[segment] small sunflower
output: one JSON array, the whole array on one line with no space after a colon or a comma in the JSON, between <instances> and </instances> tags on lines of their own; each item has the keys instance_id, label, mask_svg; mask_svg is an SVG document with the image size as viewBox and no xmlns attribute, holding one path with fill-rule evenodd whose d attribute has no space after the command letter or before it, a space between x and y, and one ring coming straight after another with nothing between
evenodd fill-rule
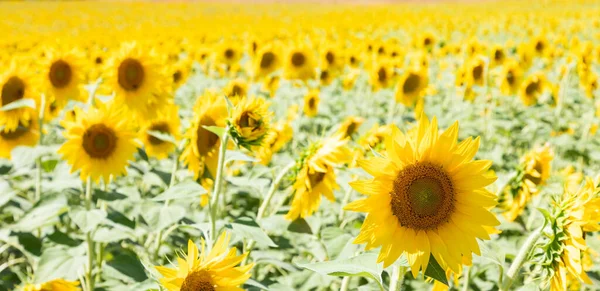
<instances>
[{"instance_id":1,"label":"small sunflower","mask_svg":"<svg viewBox=\"0 0 600 291\"><path fill-rule=\"evenodd\" d=\"M119 104L124 105L126 109L137 117L142 119L153 118L162 107L169 104L171 97L168 91L169 85L167 72L160 65L156 56L151 52L145 51L141 46L134 43L127 43L122 46L120 51L110 61L108 65L110 69L107 73L107 80L106 84L115 92L115 101Z\"/></svg>"},{"instance_id":2,"label":"small sunflower","mask_svg":"<svg viewBox=\"0 0 600 291\"><path fill-rule=\"evenodd\" d=\"M266 102L263 98L250 97L242 100L237 104L233 110L232 116L228 122L231 130L230 133L232 138L237 145L248 148L262 145L264 139L270 129L270 121L273 113L268 110L270 103Z\"/></svg>"},{"instance_id":3,"label":"small sunflower","mask_svg":"<svg viewBox=\"0 0 600 291\"><path fill-rule=\"evenodd\" d=\"M254 64L253 62L254 79L261 79L269 75L277 70L281 67L282 58L279 46L275 44L267 44L258 51L257 55L253 58Z\"/></svg>"},{"instance_id":4,"label":"small sunflower","mask_svg":"<svg viewBox=\"0 0 600 291\"><path fill-rule=\"evenodd\" d=\"M320 96L319 98L320 93L318 89L312 89L306 94L304 98L304 102L303 111L305 115L309 117L313 117L317 115L318 111L318 107L320 102Z\"/></svg>"},{"instance_id":5,"label":"small sunflower","mask_svg":"<svg viewBox=\"0 0 600 291\"><path fill-rule=\"evenodd\" d=\"M524 80L521 85L519 89L519 96L522 101L526 106L530 106L536 104L538 99L540 95L544 90L545 86L545 76L541 73L536 73L531 75Z\"/></svg>"},{"instance_id":6,"label":"small sunflower","mask_svg":"<svg viewBox=\"0 0 600 291\"><path fill-rule=\"evenodd\" d=\"M445 269L449 268L457 274L460 270L464 258L471 262L472 253L480 254L477 239L490 239L489 235L499 223L489 209L496 205L496 196L484 188L497 179L489 170L492 162L484 160L472 160L479 148L479 138L469 138L457 144L458 122L454 124L440 135L435 117L431 122L423 114L417 128L405 135L394 126L390 136L385 139L386 147L386 155L359 161L359 165L374 178L368 180L361 180L349 183L353 188L369 197L349 203L344 209L368 213L355 243L366 243L366 250L381 247L377 262L384 262L384 268L390 265L405 253L413 275L416 279L419 270L425 271L430 260L434 259Z\"/></svg>"},{"instance_id":7,"label":"small sunflower","mask_svg":"<svg viewBox=\"0 0 600 291\"><path fill-rule=\"evenodd\" d=\"M340 54L340 48L332 45L327 45L321 52L321 58L320 65L321 69L329 72L334 73L340 70L344 67L343 57Z\"/></svg>"},{"instance_id":8,"label":"small sunflower","mask_svg":"<svg viewBox=\"0 0 600 291\"><path fill-rule=\"evenodd\" d=\"M491 66L494 67L499 66L503 64L507 57L505 51L503 47L499 45L497 45L492 49L491 58Z\"/></svg>"},{"instance_id":9,"label":"small sunflower","mask_svg":"<svg viewBox=\"0 0 600 291\"><path fill-rule=\"evenodd\" d=\"M393 72L392 68L389 63L384 62L380 62L371 69L369 82L374 91L381 89L387 88L391 86L393 82L392 83Z\"/></svg>"},{"instance_id":10,"label":"small sunflower","mask_svg":"<svg viewBox=\"0 0 600 291\"><path fill-rule=\"evenodd\" d=\"M319 79L321 86L327 86L331 84L334 78L333 73L327 69L322 69L319 74Z\"/></svg>"},{"instance_id":11,"label":"small sunflower","mask_svg":"<svg viewBox=\"0 0 600 291\"><path fill-rule=\"evenodd\" d=\"M336 178L334 167L339 164L347 162L351 157L346 145L348 141L339 134L319 142L311 144L300 157L297 161L295 170L293 187L294 191L294 196L292 200L290 209L285 217L290 220L294 220L300 217L304 218L313 214L319 207L322 194L331 201L336 200L332 192L340 187L336 184Z\"/></svg>"},{"instance_id":12,"label":"small sunflower","mask_svg":"<svg viewBox=\"0 0 600 291\"><path fill-rule=\"evenodd\" d=\"M38 123L36 119L32 119L27 125L20 125L12 131L9 131L6 129L0 131L0 157L5 158L10 158L11 152L15 147L20 146L34 146L38 143L39 137L39 132Z\"/></svg>"},{"instance_id":13,"label":"small sunflower","mask_svg":"<svg viewBox=\"0 0 600 291\"><path fill-rule=\"evenodd\" d=\"M207 91L203 95L198 97L197 101L194 107L194 116L191 125L185 134L185 138L188 142L182 153L180 159L194 175L195 179L202 177L206 168L211 176L215 177L218 161L218 149L220 145L220 137L203 127L210 126L225 127L228 114L226 101L223 97L213 92Z\"/></svg>"},{"instance_id":14,"label":"small sunflower","mask_svg":"<svg viewBox=\"0 0 600 291\"><path fill-rule=\"evenodd\" d=\"M483 58L477 57L468 62L467 84L470 86L478 85L476 86L483 86L485 82L486 72L487 68L486 67L486 63Z\"/></svg>"},{"instance_id":15,"label":"small sunflower","mask_svg":"<svg viewBox=\"0 0 600 291\"><path fill-rule=\"evenodd\" d=\"M509 60L504 63L501 74L500 87L503 93L508 95L516 94L521 84L522 75L521 68L515 60Z\"/></svg>"},{"instance_id":16,"label":"small sunflower","mask_svg":"<svg viewBox=\"0 0 600 291\"><path fill-rule=\"evenodd\" d=\"M421 96L422 91L428 86L428 79L427 72L423 70L417 69L412 69L405 72L401 77L396 89L395 96L396 102L400 102L406 106L413 107Z\"/></svg>"},{"instance_id":17,"label":"small sunflower","mask_svg":"<svg viewBox=\"0 0 600 291\"><path fill-rule=\"evenodd\" d=\"M343 138L351 138L358 130L358 129L362 124L365 120L364 118L355 116L348 116L348 117L344 119L339 128L336 132L342 135Z\"/></svg>"},{"instance_id":18,"label":"small sunflower","mask_svg":"<svg viewBox=\"0 0 600 291\"><path fill-rule=\"evenodd\" d=\"M23 291L80 291L79 285L79 281L69 281L62 279L55 279L50 281L39 284L28 284L23 287Z\"/></svg>"},{"instance_id":19,"label":"small sunflower","mask_svg":"<svg viewBox=\"0 0 600 291\"><path fill-rule=\"evenodd\" d=\"M234 104L238 102L240 100L246 97L248 94L249 85L247 81L241 78L237 78L229 82L224 89L223 92Z\"/></svg>"},{"instance_id":20,"label":"small sunflower","mask_svg":"<svg viewBox=\"0 0 600 291\"><path fill-rule=\"evenodd\" d=\"M352 70L346 74L342 77L341 84L342 82L342 87L345 91L349 91L353 89L355 86L356 81L358 78L360 74L360 70Z\"/></svg>"},{"instance_id":21,"label":"small sunflower","mask_svg":"<svg viewBox=\"0 0 600 291\"><path fill-rule=\"evenodd\" d=\"M188 242L188 251L184 258L177 258L178 268L170 268L163 266L155 266L156 270L160 272L163 276L159 281L164 288L170 291L218 291L222 290L239 291L244 291L239 286L249 279L252 274L249 273L254 264L249 264L242 266L236 266L243 261L247 254L237 255L235 248L229 249L228 245L231 237L225 232L223 232L208 253L205 247L205 242L203 238L201 242L200 252L196 246L190 239Z\"/></svg>"},{"instance_id":22,"label":"small sunflower","mask_svg":"<svg viewBox=\"0 0 600 291\"><path fill-rule=\"evenodd\" d=\"M281 150L293 137L293 129L290 124L290 120L280 120L272 125L271 129L265 138L262 146L256 147L253 151L256 155L261 164L266 165L270 162L273 154Z\"/></svg>"},{"instance_id":23,"label":"small sunflower","mask_svg":"<svg viewBox=\"0 0 600 291\"><path fill-rule=\"evenodd\" d=\"M378 152L383 152L385 149L385 139L391 135L391 126L387 125L383 125L375 124L372 128L367 131L364 135L359 138L358 143L362 148L363 152L366 153L372 149Z\"/></svg>"},{"instance_id":24,"label":"small sunflower","mask_svg":"<svg viewBox=\"0 0 600 291\"><path fill-rule=\"evenodd\" d=\"M74 51L61 52L55 49L46 52L47 59L43 71L45 76L44 81L46 96L46 103L49 109L54 108L48 112L53 117L66 105L69 100L85 101L85 96L82 91L82 86L85 82L85 78L84 74L85 70L81 63L81 57L78 52Z\"/></svg>"},{"instance_id":25,"label":"small sunflower","mask_svg":"<svg viewBox=\"0 0 600 291\"><path fill-rule=\"evenodd\" d=\"M273 75L264 79L262 86L264 91L266 91L269 93L269 97L271 98L275 97L278 89L279 89L280 81L281 80L280 76Z\"/></svg>"},{"instance_id":26,"label":"small sunflower","mask_svg":"<svg viewBox=\"0 0 600 291\"><path fill-rule=\"evenodd\" d=\"M298 46L289 50L286 56L284 63L284 75L286 79L297 80L301 80L305 81L309 79L313 79L316 74L316 68L313 54L311 50L305 46Z\"/></svg>"},{"instance_id":27,"label":"small sunflower","mask_svg":"<svg viewBox=\"0 0 600 291\"><path fill-rule=\"evenodd\" d=\"M172 86L172 90L173 92L183 85L187 80L189 76L191 69L192 63L188 60L180 60L172 65L169 70L169 72L172 78L171 80Z\"/></svg>"},{"instance_id":28,"label":"small sunflower","mask_svg":"<svg viewBox=\"0 0 600 291\"><path fill-rule=\"evenodd\" d=\"M167 158L170 153L175 149L176 144L156 137L148 132L153 131L169 135L176 141L179 140L180 121L177 105L170 105L162 110L154 119L144 121L139 132L140 136L139 138L143 141L146 153L150 156L160 159Z\"/></svg>"},{"instance_id":29,"label":"small sunflower","mask_svg":"<svg viewBox=\"0 0 600 291\"><path fill-rule=\"evenodd\" d=\"M65 128L63 134L66 140L57 152L72 166L72 171L81 170L80 178L85 181L89 177L97 184L101 177L105 182L109 181L110 177L125 174L128 161L132 160L138 146L134 141L136 134L132 129L127 119L122 117L124 113L121 108L117 109L117 105L113 103L106 105L99 102L98 107L93 107L83 114L78 114L76 122L62 121L61 125Z\"/></svg>"},{"instance_id":30,"label":"small sunflower","mask_svg":"<svg viewBox=\"0 0 600 291\"><path fill-rule=\"evenodd\" d=\"M25 66L19 66L16 62L12 62L8 69L0 73L0 96L1 102L0 106L6 106L13 102L19 101L25 99L32 99L35 103L36 107L40 106L39 94L37 90L38 86L36 79L29 72L30 70ZM32 120L38 118L36 110L30 107L22 107L4 111L0 110L0 125L4 126L3 132L16 130L18 126L23 126L27 127Z\"/></svg>"},{"instance_id":31,"label":"small sunflower","mask_svg":"<svg viewBox=\"0 0 600 291\"><path fill-rule=\"evenodd\" d=\"M225 41L215 47L214 54L215 60L218 64L222 64L231 67L235 66L239 62L243 55L243 51L242 51L240 46L237 42L233 41Z\"/></svg>"}]
</instances>

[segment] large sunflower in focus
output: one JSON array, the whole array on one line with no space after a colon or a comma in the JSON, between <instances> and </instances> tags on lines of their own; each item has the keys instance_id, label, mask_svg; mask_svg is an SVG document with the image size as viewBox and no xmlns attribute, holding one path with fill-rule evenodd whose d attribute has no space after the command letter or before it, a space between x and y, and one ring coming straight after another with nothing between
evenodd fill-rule
<instances>
[{"instance_id":1,"label":"large sunflower in focus","mask_svg":"<svg viewBox=\"0 0 600 291\"><path fill-rule=\"evenodd\" d=\"M203 127L208 126L226 127L226 119L228 115L226 102L223 97L213 92L207 91L198 98L194 108L194 117L191 125L185 134L185 138L189 141L180 158L190 171L194 173L195 179L202 177L206 170L215 178L218 161L218 149L220 145L220 137Z\"/></svg>"},{"instance_id":2,"label":"large sunflower in focus","mask_svg":"<svg viewBox=\"0 0 600 291\"><path fill-rule=\"evenodd\" d=\"M11 152L15 147L20 146L33 146L37 144L39 139L39 132L38 123L37 119L33 119L26 125L20 125L16 128L11 131L5 129L0 131L0 157L5 158L10 158Z\"/></svg>"},{"instance_id":3,"label":"large sunflower in focus","mask_svg":"<svg viewBox=\"0 0 600 291\"><path fill-rule=\"evenodd\" d=\"M53 115L62 109L66 105L69 100L75 100L84 101L85 96L82 91L82 86L85 81L84 69L81 63L81 57L78 52L74 51L61 52L58 50L50 50L46 52L47 60L43 68L45 89L46 95L46 103L49 113Z\"/></svg>"},{"instance_id":4,"label":"large sunflower in focus","mask_svg":"<svg viewBox=\"0 0 600 291\"><path fill-rule=\"evenodd\" d=\"M430 259L434 258L445 269L449 268L456 273L460 271L463 260L471 261L472 253L480 254L477 239L490 239L489 234L499 222L489 209L496 205L496 196L484 188L496 180L495 175L488 172L492 162L484 160L473 160L479 146L479 138L469 138L457 144L458 122L454 124L440 135L435 117L431 122L422 115L418 128L412 133L405 135L394 126L390 137L385 139L386 147L386 155L367 159L357 162L365 171L374 177L369 180L362 180L349 183L353 188L368 197L346 205L345 209L368 213L355 243L366 243L366 250L381 247L378 262L384 261L384 267L389 266L404 253L411 267L412 274L416 278L419 270L426 270Z\"/></svg>"},{"instance_id":5,"label":"large sunflower in focus","mask_svg":"<svg viewBox=\"0 0 600 291\"><path fill-rule=\"evenodd\" d=\"M301 80L305 81L309 79L313 79L316 74L316 66L313 53L311 49L306 46L296 46L289 50L284 61L284 74L285 78L293 80Z\"/></svg>"},{"instance_id":6,"label":"large sunflower in focus","mask_svg":"<svg viewBox=\"0 0 600 291\"><path fill-rule=\"evenodd\" d=\"M150 133L152 131L169 135L176 141L179 139L180 121L178 113L178 109L176 105L171 105L164 109L153 119L147 120L143 123L139 132L140 138L144 144L146 153L150 156L160 159L167 158L170 153L175 149L176 145L172 142L161 139Z\"/></svg>"},{"instance_id":7,"label":"large sunflower in focus","mask_svg":"<svg viewBox=\"0 0 600 291\"><path fill-rule=\"evenodd\" d=\"M295 177L293 186L294 192L294 196L292 200L290 209L285 217L290 220L294 220L300 217L304 218L313 214L319 207L322 194L330 201L335 201L333 191L340 188L336 182L336 177L334 169L336 165L344 163L351 158L350 154L346 146L347 140L339 134L319 142L311 144L300 156L295 169Z\"/></svg>"},{"instance_id":8,"label":"large sunflower in focus","mask_svg":"<svg viewBox=\"0 0 600 291\"><path fill-rule=\"evenodd\" d=\"M115 93L115 101L119 104L124 105L126 109L137 117L144 119L153 118L162 107L170 103L170 98L168 76L166 72L160 64L156 56L151 52L146 51L135 43L127 43L122 46L120 50L108 65L110 69L107 73L107 78L106 83Z\"/></svg>"},{"instance_id":9,"label":"large sunflower in focus","mask_svg":"<svg viewBox=\"0 0 600 291\"><path fill-rule=\"evenodd\" d=\"M185 258L177 258L178 268L171 268L160 266L154 267L164 276L159 281L164 288L169 291L244 291L239 286L249 279L251 275L249 272L254 264L249 264L242 266L236 266L243 261L247 254L237 255L235 248L229 249L228 245L230 240L230 236L224 231L215 243L210 251L205 250L205 240L201 241L201 250L190 240L188 242L188 250Z\"/></svg>"},{"instance_id":10,"label":"large sunflower in focus","mask_svg":"<svg viewBox=\"0 0 600 291\"><path fill-rule=\"evenodd\" d=\"M106 105L98 102L98 107L93 107L84 113L78 109L77 118L73 121L62 120L61 124L65 129L63 133L66 140L57 152L72 166L72 171L81 170L80 179L85 180L89 177L97 184L101 177L105 182L109 181L110 177L125 174L128 161L132 160L138 146L134 141L136 134L132 129L127 118L123 118L124 113L121 107L113 103Z\"/></svg>"},{"instance_id":11,"label":"large sunflower in focus","mask_svg":"<svg viewBox=\"0 0 600 291\"><path fill-rule=\"evenodd\" d=\"M1 102L0 106L3 107L15 102L25 99L30 99L34 101L36 108L39 108L40 104L39 94L37 90L38 86L35 78L29 73L31 70L24 66L17 65L14 61L8 68L0 73L0 96ZM4 131L8 132L16 130L20 126L28 127L31 120L37 118L36 110L27 106L4 111L0 110L0 125L4 126Z\"/></svg>"}]
</instances>

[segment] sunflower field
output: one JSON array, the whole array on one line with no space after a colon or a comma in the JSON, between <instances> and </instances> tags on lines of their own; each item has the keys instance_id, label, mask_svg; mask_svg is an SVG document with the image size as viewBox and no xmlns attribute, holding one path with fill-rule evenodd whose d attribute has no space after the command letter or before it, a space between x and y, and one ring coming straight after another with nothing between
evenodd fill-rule
<instances>
[{"instance_id":1,"label":"sunflower field","mask_svg":"<svg viewBox=\"0 0 600 291\"><path fill-rule=\"evenodd\" d=\"M135 290L202 291L265 290L387 290L600 290L600 88L600 3L596 0L552 0L544 1L430 1L268 2L0 2L0 290L49 291Z\"/></svg>"}]
</instances>

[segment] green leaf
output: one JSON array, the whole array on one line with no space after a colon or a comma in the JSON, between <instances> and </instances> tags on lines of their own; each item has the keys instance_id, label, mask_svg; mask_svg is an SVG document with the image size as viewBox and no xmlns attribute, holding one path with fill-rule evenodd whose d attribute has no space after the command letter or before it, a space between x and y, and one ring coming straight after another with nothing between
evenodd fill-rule
<instances>
[{"instance_id":1,"label":"green leaf","mask_svg":"<svg viewBox=\"0 0 600 291\"><path fill-rule=\"evenodd\" d=\"M161 194L151 199L155 201L160 201L182 199L200 199L200 195L208 192L202 186L197 183L193 181L185 181L176 185L171 187Z\"/></svg>"},{"instance_id":2,"label":"green leaf","mask_svg":"<svg viewBox=\"0 0 600 291\"><path fill-rule=\"evenodd\" d=\"M91 210L87 210L80 208L74 208L69 214L71 219L79 228L82 232L86 233L92 231L97 228L100 223L107 217L106 211L98 209Z\"/></svg>"},{"instance_id":3,"label":"green leaf","mask_svg":"<svg viewBox=\"0 0 600 291\"><path fill-rule=\"evenodd\" d=\"M504 268L505 254L503 250L497 247L493 248L494 245L489 241L485 241L487 242L482 242L479 244L481 252L481 257L488 260L489 261Z\"/></svg>"},{"instance_id":4,"label":"green leaf","mask_svg":"<svg viewBox=\"0 0 600 291\"><path fill-rule=\"evenodd\" d=\"M373 253L364 253L357 256L346 259L314 263L304 264L296 264L300 267L305 268L324 275L337 276L358 276L370 278L376 281L381 289L383 289L381 274L383 270L382 264L377 263L377 254Z\"/></svg>"},{"instance_id":5,"label":"green leaf","mask_svg":"<svg viewBox=\"0 0 600 291\"><path fill-rule=\"evenodd\" d=\"M108 265L114 268L123 274L133 279L138 282L144 281L148 278L145 272L144 268L136 254L133 251L124 249L122 253L116 256L111 260L107 262Z\"/></svg>"},{"instance_id":6,"label":"green leaf","mask_svg":"<svg viewBox=\"0 0 600 291\"><path fill-rule=\"evenodd\" d=\"M271 239L252 218L247 217L243 217L237 219L233 222L229 224L229 226L235 234L242 236L243 238L255 240L257 244L264 246L271 247L278 247Z\"/></svg>"},{"instance_id":7,"label":"green leaf","mask_svg":"<svg viewBox=\"0 0 600 291\"><path fill-rule=\"evenodd\" d=\"M28 107L34 109L36 108L35 100L27 98L26 98L11 102L8 104L1 107L0 106L0 111L6 111L13 110L15 109Z\"/></svg>"},{"instance_id":8,"label":"green leaf","mask_svg":"<svg viewBox=\"0 0 600 291\"><path fill-rule=\"evenodd\" d=\"M114 227L110 229L102 226L94 232L93 239L95 242L106 243L117 242L128 238L135 239L135 236L119 228Z\"/></svg>"},{"instance_id":9,"label":"green leaf","mask_svg":"<svg viewBox=\"0 0 600 291\"><path fill-rule=\"evenodd\" d=\"M15 224L11 228L12 230L30 232L47 225L52 225L58 221L59 215L68 211L68 207L66 205L66 201L64 198L60 198L49 201L45 201L35 206L23 217Z\"/></svg>"},{"instance_id":10,"label":"green leaf","mask_svg":"<svg viewBox=\"0 0 600 291\"><path fill-rule=\"evenodd\" d=\"M158 231L163 229L169 227L177 222L184 217L186 212L184 208L180 206L174 205L167 206L154 204L156 205L146 205L143 210L142 215L148 224L149 227L154 231Z\"/></svg>"},{"instance_id":11,"label":"green leaf","mask_svg":"<svg viewBox=\"0 0 600 291\"><path fill-rule=\"evenodd\" d=\"M53 171L57 164L58 164L58 160L56 159L49 159L42 162L41 165L44 170L44 171L49 172Z\"/></svg>"},{"instance_id":12,"label":"green leaf","mask_svg":"<svg viewBox=\"0 0 600 291\"><path fill-rule=\"evenodd\" d=\"M202 127L211 132L216 134L216 135L220 137L224 136L225 132L225 128L214 126L202 126Z\"/></svg>"},{"instance_id":13,"label":"green leaf","mask_svg":"<svg viewBox=\"0 0 600 291\"><path fill-rule=\"evenodd\" d=\"M20 245L21 245L29 252L37 256L41 256L42 241L31 233L27 232L28 233L18 233L16 234Z\"/></svg>"},{"instance_id":14,"label":"green leaf","mask_svg":"<svg viewBox=\"0 0 600 291\"><path fill-rule=\"evenodd\" d=\"M446 277L446 273L445 271L439 264L435 259L433 255L430 255L429 263L425 272L425 275L438 281L448 286L449 285Z\"/></svg>"},{"instance_id":15,"label":"green leaf","mask_svg":"<svg viewBox=\"0 0 600 291\"><path fill-rule=\"evenodd\" d=\"M164 142L169 142L175 144L177 143L174 137L171 135L167 133L161 132L160 131L148 130L147 133L152 136Z\"/></svg>"},{"instance_id":16,"label":"green leaf","mask_svg":"<svg viewBox=\"0 0 600 291\"><path fill-rule=\"evenodd\" d=\"M239 161L252 162L256 162L257 160L256 158L252 157L249 156L239 151L235 151L227 150L226 155L226 163L228 163L232 161Z\"/></svg>"},{"instance_id":17,"label":"green leaf","mask_svg":"<svg viewBox=\"0 0 600 291\"><path fill-rule=\"evenodd\" d=\"M287 229L289 231L293 232L309 234L313 234L309 224L307 223L305 219L301 218L299 218L290 223Z\"/></svg>"},{"instance_id":18,"label":"green leaf","mask_svg":"<svg viewBox=\"0 0 600 291\"><path fill-rule=\"evenodd\" d=\"M7 203L13 198L17 195L17 192L13 190L8 182L4 180L0 180L0 193L2 193L0 196L0 207L4 206Z\"/></svg>"},{"instance_id":19,"label":"green leaf","mask_svg":"<svg viewBox=\"0 0 600 291\"><path fill-rule=\"evenodd\" d=\"M42 253L37 270L36 268L34 283L37 284L60 278L67 280L78 280L78 274L82 274L84 271L83 269L86 262L85 246L82 246L74 248L68 248L61 246L45 249Z\"/></svg>"}]
</instances>

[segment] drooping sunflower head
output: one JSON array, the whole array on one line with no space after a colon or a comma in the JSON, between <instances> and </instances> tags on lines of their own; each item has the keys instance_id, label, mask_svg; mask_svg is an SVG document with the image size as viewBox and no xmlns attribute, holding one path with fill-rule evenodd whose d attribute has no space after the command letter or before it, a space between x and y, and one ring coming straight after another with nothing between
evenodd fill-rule
<instances>
[{"instance_id":1,"label":"drooping sunflower head","mask_svg":"<svg viewBox=\"0 0 600 291\"><path fill-rule=\"evenodd\" d=\"M313 117L317 115L318 111L318 106L320 102L320 91L317 89L312 89L306 94L304 98L304 102L303 111L305 115L309 117Z\"/></svg>"},{"instance_id":2,"label":"drooping sunflower head","mask_svg":"<svg viewBox=\"0 0 600 291\"><path fill-rule=\"evenodd\" d=\"M519 96L522 101L526 106L530 106L536 104L538 100L539 96L545 88L545 77L543 73L536 73L531 75L524 80L521 85L519 89Z\"/></svg>"},{"instance_id":3,"label":"drooping sunflower head","mask_svg":"<svg viewBox=\"0 0 600 291\"><path fill-rule=\"evenodd\" d=\"M127 119L123 117L123 109L111 102L108 106L99 102L97 107L91 107L88 111L77 118L76 122L60 122L65 129L63 134L66 140L57 152L72 166L71 171L81 170L80 177L84 181L88 178L97 183L101 178L106 182L113 176L125 174L128 161L132 160L138 146L134 140L136 135Z\"/></svg>"},{"instance_id":4,"label":"drooping sunflower head","mask_svg":"<svg viewBox=\"0 0 600 291\"><path fill-rule=\"evenodd\" d=\"M79 285L79 281L69 281L62 279L56 279L38 284L28 284L23 287L23 291L80 291Z\"/></svg>"},{"instance_id":5,"label":"drooping sunflower head","mask_svg":"<svg viewBox=\"0 0 600 291\"><path fill-rule=\"evenodd\" d=\"M260 146L270 129L270 123L273 113L268 110L270 103L261 98L254 97L250 97L240 101L235 107L231 117L228 122L230 125L230 133L232 138L237 145L248 148L255 146Z\"/></svg>"},{"instance_id":6,"label":"drooping sunflower head","mask_svg":"<svg viewBox=\"0 0 600 291\"><path fill-rule=\"evenodd\" d=\"M169 103L172 96L170 94L169 77L167 73L159 64L158 59L153 52L144 51L137 43L127 43L122 46L120 51L109 61L106 85L115 92L115 99L117 103L122 105L135 116L142 119L153 118L161 108Z\"/></svg>"},{"instance_id":7,"label":"drooping sunflower head","mask_svg":"<svg viewBox=\"0 0 600 291\"><path fill-rule=\"evenodd\" d=\"M284 72L285 78L293 80L304 80L313 79L316 74L316 68L313 54L312 50L305 46L296 46L289 50L284 61Z\"/></svg>"},{"instance_id":8,"label":"drooping sunflower head","mask_svg":"<svg viewBox=\"0 0 600 291\"><path fill-rule=\"evenodd\" d=\"M348 139L343 137L340 133L318 142L310 144L300 155L296 162L296 167L292 170L294 178L294 195L289 212L284 216L290 220L294 220L300 217L304 218L313 214L319 207L322 194L330 201L336 200L332 192L340 187L336 184L336 177L334 169L337 165L350 161L351 155L346 146Z\"/></svg>"},{"instance_id":9,"label":"drooping sunflower head","mask_svg":"<svg viewBox=\"0 0 600 291\"><path fill-rule=\"evenodd\" d=\"M341 124L339 130L338 128L337 133L341 134L344 138L351 138L358 130L365 120L364 118L355 116L347 116Z\"/></svg>"},{"instance_id":10,"label":"drooping sunflower head","mask_svg":"<svg viewBox=\"0 0 600 291\"><path fill-rule=\"evenodd\" d=\"M249 272L254 264L249 264L242 266L236 266L243 261L247 253L238 256L235 248L229 248L230 235L223 231L209 252L206 249L206 244L203 238L201 242L200 252L197 247L190 239L188 242L188 248L187 253L184 258L177 258L178 267L174 268L170 268L163 266L155 266L156 270L160 272L163 276L159 281L164 288L170 291L204 291L227 290L243 290L238 287L243 284L251 275Z\"/></svg>"},{"instance_id":11,"label":"drooping sunflower head","mask_svg":"<svg viewBox=\"0 0 600 291\"><path fill-rule=\"evenodd\" d=\"M210 126L225 127L228 114L226 102L222 95L210 91L206 91L203 95L199 96L194 107L194 115L192 123L186 132L185 137L187 144L182 153L180 159L194 175L195 179L203 176L206 170L213 177L215 178L218 161L218 156L217 152L220 145L221 137L205 128Z\"/></svg>"},{"instance_id":12,"label":"drooping sunflower head","mask_svg":"<svg viewBox=\"0 0 600 291\"><path fill-rule=\"evenodd\" d=\"M37 90L38 86L38 81L29 71L26 67L17 65L17 62L12 62L6 71L0 72L0 96L1 102L0 107L8 106L14 102L24 102L26 98L33 101L33 106L39 109L40 103L40 95ZM29 123L38 116L35 109L28 106L20 106L9 110L0 110L0 125L4 126L4 131L14 131L20 126L29 126Z\"/></svg>"},{"instance_id":13,"label":"drooping sunflower head","mask_svg":"<svg viewBox=\"0 0 600 291\"><path fill-rule=\"evenodd\" d=\"M523 164L525 173L524 178L529 183L538 186L544 184L549 177L551 172L551 163L553 159L554 155L552 149L549 144L545 144L543 147L539 147L528 153L522 158L521 163Z\"/></svg>"},{"instance_id":14,"label":"drooping sunflower head","mask_svg":"<svg viewBox=\"0 0 600 291\"><path fill-rule=\"evenodd\" d=\"M458 273L464 260L471 261L472 253L480 254L477 239L490 239L489 235L499 223L496 217L488 210L496 205L496 196L484 188L495 181L495 174L488 172L492 162L483 160L473 160L479 146L479 138L470 138L457 143L458 123L454 124L443 133L439 134L436 117L430 122L422 113L419 125L412 134L403 134L394 126L390 135L385 138L386 155L361 160L357 163L368 173L372 175L373 179L356 181L349 183L354 189L368 197L348 204L344 209L365 212L367 216L355 243L366 243L366 249L381 247L378 262L384 261L384 267L391 265L402 253L406 254L413 276L426 269L430 260L435 259L444 269L449 268Z\"/></svg>"},{"instance_id":15,"label":"drooping sunflower head","mask_svg":"<svg viewBox=\"0 0 600 291\"><path fill-rule=\"evenodd\" d=\"M421 96L422 91L426 88L428 84L428 79L426 70L410 69L404 73L401 77L396 89L395 96L396 102L400 102L406 106L415 106L419 97Z\"/></svg>"},{"instance_id":16,"label":"drooping sunflower head","mask_svg":"<svg viewBox=\"0 0 600 291\"><path fill-rule=\"evenodd\" d=\"M37 119L33 119L26 125L18 125L14 130L10 131L6 129L0 130L0 157L5 158L10 158L12 149L18 146L33 146L37 144L39 139L39 132L38 123Z\"/></svg>"},{"instance_id":17,"label":"drooping sunflower head","mask_svg":"<svg viewBox=\"0 0 600 291\"><path fill-rule=\"evenodd\" d=\"M141 127L139 138L143 141L146 153L150 156L160 159L167 158L170 153L175 149L176 143L179 139L180 135L180 120L178 112L178 107L175 105L170 105L164 109L153 119L145 121Z\"/></svg>"},{"instance_id":18,"label":"drooping sunflower head","mask_svg":"<svg viewBox=\"0 0 600 291\"><path fill-rule=\"evenodd\" d=\"M84 101L85 96L82 92L82 86L85 80L84 72L85 68L82 65L80 53L73 50L64 52L55 49L46 51L46 60L43 71L45 74L44 79L46 98L46 104L54 106L57 110L53 110L49 113L55 112L58 113L66 104L70 100Z\"/></svg>"}]
</instances>

